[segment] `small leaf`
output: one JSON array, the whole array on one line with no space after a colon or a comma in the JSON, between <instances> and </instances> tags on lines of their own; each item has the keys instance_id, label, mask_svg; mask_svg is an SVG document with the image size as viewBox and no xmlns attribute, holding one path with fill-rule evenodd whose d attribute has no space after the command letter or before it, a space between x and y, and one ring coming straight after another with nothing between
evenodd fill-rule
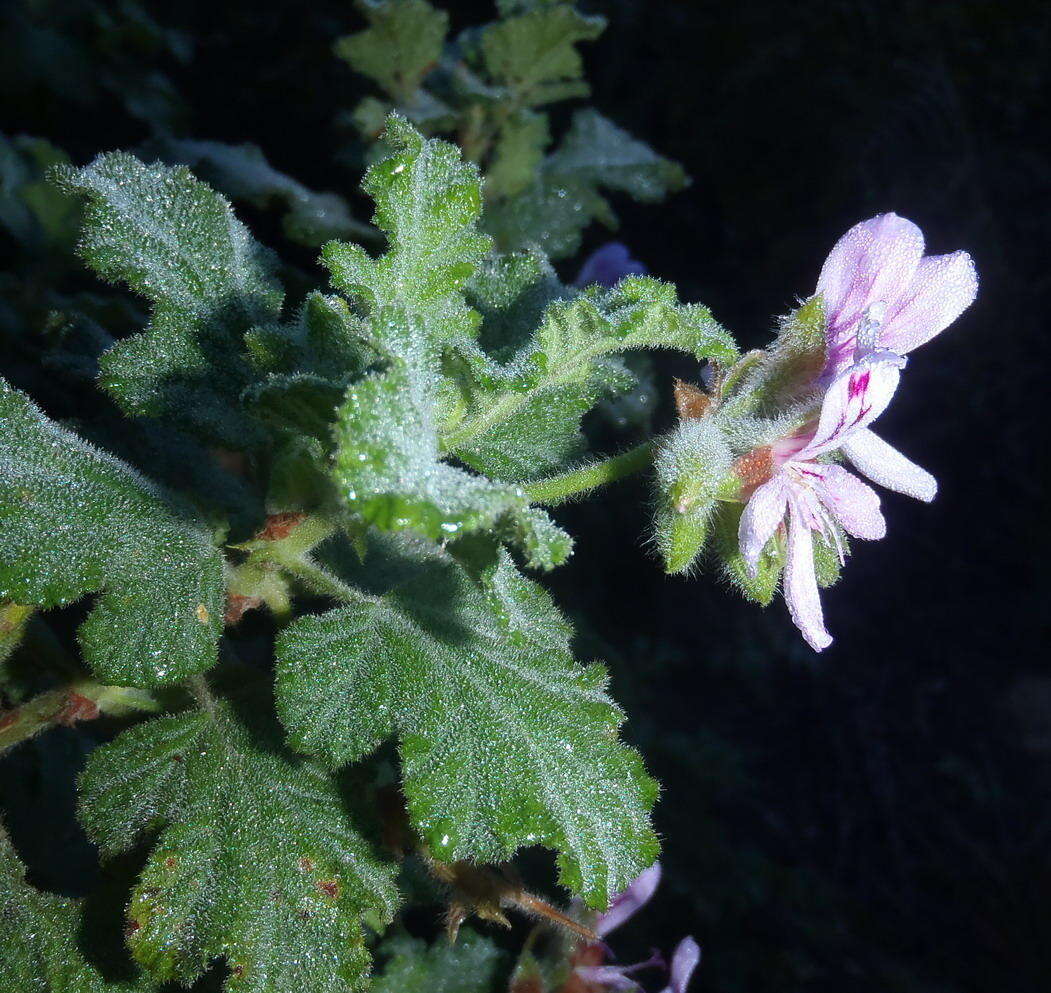
<instances>
[{"instance_id":1,"label":"small leaf","mask_svg":"<svg viewBox=\"0 0 1051 993\"><path fill-rule=\"evenodd\" d=\"M386 957L386 962L373 980L372 993L489 993L497 988L498 980L506 970L505 955L493 941L466 928L461 928L455 944L440 940L429 946L423 941L405 934L399 934L384 941L379 948L379 954Z\"/></svg>"},{"instance_id":2,"label":"small leaf","mask_svg":"<svg viewBox=\"0 0 1051 993\"><path fill-rule=\"evenodd\" d=\"M448 14L438 10L424 0L359 0L359 8L367 19L369 27L355 34L337 39L334 47L335 53L357 71L373 80L393 99L400 102L409 100L427 74L440 59L448 27Z\"/></svg>"},{"instance_id":3,"label":"small leaf","mask_svg":"<svg viewBox=\"0 0 1051 993\"><path fill-rule=\"evenodd\" d=\"M243 335L252 325L274 321L280 312L282 293L270 277L270 260L233 215L228 203L182 167L147 166L129 154L120 152L101 155L87 167L56 172L65 187L88 197L80 252L96 272L105 279L123 282L154 304L149 328L142 334L120 341L100 358L101 382L129 415L173 418L230 447L242 448L263 443L262 430L238 409L238 397L252 376L243 356Z\"/></svg>"},{"instance_id":4,"label":"small leaf","mask_svg":"<svg viewBox=\"0 0 1051 993\"><path fill-rule=\"evenodd\" d=\"M410 577L381 595L291 624L278 639L277 704L293 744L336 765L361 759L391 735L399 735L405 793L413 820L436 859L493 862L509 858L520 846L537 844L556 849L563 884L595 906L602 905L656 857L657 844L646 815L657 793L637 754L616 739L622 716L606 694L603 669L577 665L569 651L569 628L544 590L518 574L505 552L480 589L461 568L443 556L415 557Z\"/></svg>"},{"instance_id":5,"label":"small leaf","mask_svg":"<svg viewBox=\"0 0 1051 993\"><path fill-rule=\"evenodd\" d=\"M533 8L517 15L507 16L483 29L480 44L484 64L491 78L512 90L518 102L534 106L587 94L587 86L580 81L584 65L576 46L579 42L595 40L605 28L604 18L581 15L570 3L553 3Z\"/></svg>"},{"instance_id":6,"label":"small leaf","mask_svg":"<svg viewBox=\"0 0 1051 993\"><path fill-rule=\"evenodd\" d=\"M49 421L28 399L0 380L0 409L5 425L0 437L0 595L22 603L49 606L67 603L89 592L103 592L78 634L85 658L102 680L122 685L147 686L180 680L215 664L224 602L223 564L219 552L195 522L177 517L159 490L120 462Z\"/></svg>"},{"instance_id":7,"label":"small leaf","mask_svg":"<svg viewBox=\"0 0 1051 993\"><path fill-rule=\"evenodd\" d=\"M398 904L390 866L379 861L351 823L343 800L330 777L315 767L290 759L259 715L266 712L262 700L238 708L222 700L199 711L158 718L129 729L93 753L80 780L81 821L106 856L130 849L144 832L161 828L128 907L128 939L133 955L158 981L176 980L186 985L201 976L215 957L225 956L230 971L224 989L260 993L341 993L365 988L370 966L359 917L367 911L388 922ZM254 714L251 726L243 723L242 711Z\"/></svg>"}]
</instances>

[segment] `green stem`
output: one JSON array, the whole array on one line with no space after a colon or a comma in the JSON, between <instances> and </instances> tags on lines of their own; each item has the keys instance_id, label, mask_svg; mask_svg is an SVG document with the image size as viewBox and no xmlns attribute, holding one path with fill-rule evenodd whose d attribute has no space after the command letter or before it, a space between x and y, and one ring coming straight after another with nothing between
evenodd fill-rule
<instances>
[{"instance_id":1,"label":"green stem","mask_svg":"<svg viewBox=\"0 0 1051 993\"><path fill-rule=\"evenodd\" d=\"M82 679L56 690L46 692L7 712L0 715L0 753L17 744L57 724L71 725L77 721L94 719L100 715L122 716L138 711L156 712L162 709L161 703L145 690L101 684L89 679Z\"/></svg>"},{"instance_id":2,"label":"green stem","mask_svg":"<svg viewBox=\"0 0 1051 993\"><path fill-rule=\"evenodd\" d=\"M587 465L579 469L523 485L530 502L548 505L555 505L593 490L598 487L644 470L652 463L655 441L648 441L619 455Z\"/></svg>"}]
</instances>

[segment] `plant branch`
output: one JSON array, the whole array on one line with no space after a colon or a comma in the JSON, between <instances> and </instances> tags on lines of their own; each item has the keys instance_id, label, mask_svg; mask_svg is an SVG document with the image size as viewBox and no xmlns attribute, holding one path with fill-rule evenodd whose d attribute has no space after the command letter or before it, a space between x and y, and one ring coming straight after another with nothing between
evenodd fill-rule
<instances>
[{"instance_id":1,"label":"plant branch","mask_svg":"<svg viewBox=\"0 0 1051 993\"><path fill-rule=\"evenodd\" d=\"M79 721L95 719L102 714L121 716L138 711L156 712L162 709L162 704L150 693L141 689L101 684L84 678L59 689L46 692L0 715L0 753L55 725L71 726Z\"/></svg>"},{"instance_id":2,"label":"plant branch","mask_svg":"<svg viewBox=\"0 0 1051 993\"><path fill-rule=\"evenodd\" d=\"M530 502L548 505L555 505L591 491L598 487L644 470L652 463L655 442L648 441L619 455L587 465L572 471L522 485Z\"/></svg>"}]
</instances>

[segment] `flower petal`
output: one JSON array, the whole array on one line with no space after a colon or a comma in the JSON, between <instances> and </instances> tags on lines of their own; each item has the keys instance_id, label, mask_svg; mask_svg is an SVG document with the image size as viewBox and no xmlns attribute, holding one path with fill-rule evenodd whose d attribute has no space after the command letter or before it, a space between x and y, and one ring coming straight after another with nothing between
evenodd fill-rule
<instances>
[{"instance_id":1,"label":"flower petal","mask_svg":"<svg viewBox=\"0 0 1051 993\"><path fill-rule=\"evenodd\" d=\"M923 254L924 242L921 230L912 222L893 213L886 213L859 223L846 232L833 248L822 268L816 289L824 296L829 342L833 345L844 337L849 337L858 318L871 304L883 301L889 306L895 306L908 288Z\"/></svg>"},{"instance_id":2,"label":"flower petal","mask_svg":"<svg viewBox=\"0 0 1051 993\"><path fill-rule=\"evenodd\" d=\"M690 935L680 941L673 954L670 970L670 983L662 993L684 993L693 973L701 959L701 950L698 944Z\"/></svg>"},{"instance_id":3,"label":"flower petal","mask_svg":"<svg viewBox=\"0 0 1051 993\"><path fill-rule=\"evenodd\" d=\"M626 276L634 274L645 275L648 271L645 265L632 257L627 246L619 242L610 242L603 245L588 256L584 262L575 281L576 286L583 287L593 284L611 287Z\"/></svg>"},{"instance_id":4,"label":"flower petal","mask_svg":"<svg viewBox=\"0 0 1051 993\"><path fill-rule=\"evenodd\" d=\"M804 517L790 499L789 504L788 551L784 582L784 597L793 621L811 647L817 652L831 645L832 639L825 628L816 578L813 556L812 533Z\"/></svg>"},{"instance_id":5,"label":"flower petal","mask_svg":"<svg viewBox=\"0 0 1051 993\"><path fill-rule=\"evenodd\" d=\"M875 491L841 466L829 464L811 467L820 470L821 479L817 486L820 500L838 522L849 534L862 539L874 540L883 538L886 533L886 522L880 510L880 499Z\"/></svg>"},{"instance_id":6,"label":"flower petal","mask_svg":"<svg viewBox=\"0 0 1051 993\"><path fill-rule=\"evenodd\" d=\"M880 346L903 354L925 343L949 326L977 297L978 279L972 257L964 250L945 255L924 257L920 262L910 285L897 306L891 308L879 338Z\"/></svg>"},{"instance_id":7,"label":"flower petal","mask_svg":"<svg viewBox=\"0 0 1051 993\"><path fill-rule=\"evenodd\" d=\"M787 489L784 475L780 473L756 489L746 505L740 520L738 536L740 551L753 575L757 569L760 556L769 539L773 536L785 515L787 502Z\"/></svg>"},{"instance_id":8,"label":"flower petal","mask_svg":"<svg viewBox=\"0 0 1051 993\"><path fill-rule=\"evenodd\" d=\"M655 863L633 880L626 889L612 898L608 910L597 918L595 931L601 938L633 916L652 896L658 886L661 876L661 868L659 863Z\"/></svg>"},{"instance_id":9,"label":"flower petal","mask_svg":"<svg viewBox=\"0 0 1051 993\"><path fill-rule=\"evenodd\" d=\"M856 469L874 482L886 488L908 495L926 502L932 501L937 493L937 481L931 474L911 461L870 430L866 429L853 434L842 447L842 451Z\"/></svg>"},{"instance_id":10,"label":"flower petal","mask_svg":"<svg viewBox=\"0 0 1051 993\"><path fill-rule=\"evenodd\" d=\"M809 459L838 448L850 437L876 419L888 405L897 387L905 359L891 352L876 352L849 367L832 381L825 394L816 431L810 443L796 455L799 460Z\"/></svg>"},{"instance_id":11,"label":"flower petal","mask_svg":"<svg viewBox=\"0 0 1051 993\"><path fill-rule=\"evenodd\" d=\"M640 985L624 973L624 968L615 966L578 966L574 971L585 983L610 990L623 991L638 991L642 989Z\"/></svg>"}]
</instances>

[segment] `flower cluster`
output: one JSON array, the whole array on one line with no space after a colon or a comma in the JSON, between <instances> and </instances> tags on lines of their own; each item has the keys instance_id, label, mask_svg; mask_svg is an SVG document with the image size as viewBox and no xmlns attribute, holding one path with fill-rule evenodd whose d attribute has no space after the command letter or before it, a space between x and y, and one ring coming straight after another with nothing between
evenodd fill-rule
<instances>
[{"instance_id":1,"label":"flower cluster","mask_svg":"<svg viewBox=\"0 0 1051 993\"><path fill-rule=\"evenodd\" d=\"M924 256L923 234L913 223L890 212L857 224L840 239L823 266L817 287L826 311L826 362L820 378L823 394L816 420L770 446L771 477L751 492L739 528L740 550L753 571L765 546L780 528L788 526L784 596L795 623L814 650L823 650L832 640L824 625L814 564L813 536L816 531L831 543L842 561L844 552L839 527L856 538L881 539L887 531L876 492L828 456L841 455L860 473L879 485L929 502L935 497L936 479L877 436L868 426L887 408L899 384L906 354L947 328L977 296L977 279L971 256L962 251L940 256Z\"/></svg>"},{"instance_id":2,"label":"flower cluster","mask_svg":"<svg viewBox=\"0 0 1051 993\"><path fill-rule=\"evenodd\" d=\"M676 391L682 421L657 454L656 468L664 500L657 522L657 537L670 572L683 572L693 564L711 529L732 530L734 538L716 545L732 579L761 603L772 597L779 573L792 620L816 652L831 644L821 608L822 562L843 565L848 536L869 540L882 538L887 532L877 493L840 462L878 485L930 502L936 494L936 480L873 432L870 426L889 405L899 385L907 354L948 327L975 300L978 276L967 252L926 257L922 232L913 222L888 212L855 225L836 244L821 270L815 294L784 322L777 340L768 351L746 354L734 368L717 373L710 395L680 383ZM744 503L743 513L726 509Z\"/></svg>"}]
</instances>

